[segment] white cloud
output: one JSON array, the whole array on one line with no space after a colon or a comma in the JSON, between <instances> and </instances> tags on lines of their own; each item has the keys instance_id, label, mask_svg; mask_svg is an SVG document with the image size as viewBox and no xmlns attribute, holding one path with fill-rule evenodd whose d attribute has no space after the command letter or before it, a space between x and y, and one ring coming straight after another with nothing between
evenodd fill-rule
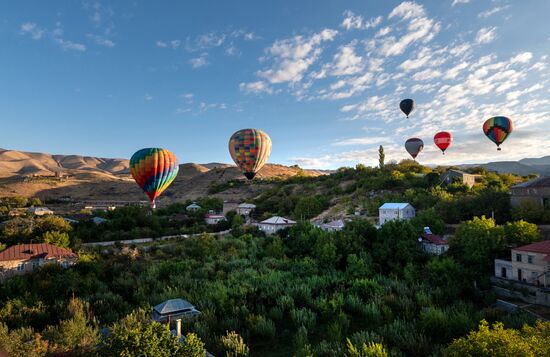
<instances>
[{"instance_id":1,"label":"white cloud","mask_svg":"<svg viewBox=\"0 0 550 357\"><path fill-rule=\"evenodd\" d=\"M170 47L171 45L172 49L178 49L181 45L181 40L171 40L170 43Z\"/></svg>"},{"instance_id":2,"label":"white cloud","mask_svg":"<svg viewBox=\"0 0 550 357\"><path fill-rule=\"evenodd\" d=\"M469 65L469 63L467 62L462 62L447 70L444 77L446 79L454 79L458 76L460 72L467 68Z\"/></svg>"},{"instance_id":3,"label":"white cloud","mask_svg":"<svg viewBox=\"0 0 550 357\"><path fill-rule=\"evenodd\" d=\"M431 41L436 34L440 31L440 24L431 19L427 18L423 6L415 3L406 1L393 9L388 18L399 17L403 20L410 20L407 29L407 33L398 39L394 36L385 38L380 49L381 53L387 56L393 56L400 55L405 52L406 48L413 43L420 41L424 43Z\"/></svg>"},{"instance_id":4,"label":"white cloud","mask_svg":"<svg viewBox=\"0 0 550 357\"><path fill-rule=\"evenodd\" d=\"M149 94L145 94L144 96L144 100L147 101L151 101L153 98L153 96Z\"/></svg>"},{"instance_id":5,"label":"white cloud","mask_svg":"<svg viewBox=\"0 0 550 357\"><path fill-rule=\"evenodd\" d=\"M185 94L181 94L180 97L185 100L189 102L193 101L194 95L193 93L183 93Z\"/></svg>"},{"instance_id":6,"label":"white cloud","mask_svg":"<svg viewBox=\"0 0 550 357\"><path fill-rule=\"evenodd\" d=\"M167 43L159 40L160 41L156 41L156 46L161 48L165 48L169 45Z\"/></svg>"},{"instance_id":7,"label":"white cloud","mask_svg":"<svg viewBox=\"0 0 550 357\"><path fill-rule=\"evenodd\" d=\"M418 69L426 65L431 58L432 57L430 49L426 47L425 47L421 49L416 58L412 59L408 59L399 65L399 67L407 72L409 71Z\"/></svg>"},{"instance_id":8,"label":"white cloud","mask_svg":"<svg viewBox=\"0 0 550 357\"><path fill-rule=\"evenodd\" d=\"M484 27L486 28L482 28L477 32L476 39L476 43L479 44L486 44L491 42L495 39L497 35L496 34L497 27Z\"/></svg>"},{"instance_id":9,"label":"white cloud","mask_svg":"<svg viewBox=\"0 0 550 357\"><path fill-rule=\"evenodd\" d=\"M263 81L255 81L257 82L244 83L244 82L239 85L240 90L246 93L253 93L257 94L265 92L266 93L270 94L274 91L267 85L267 83Z\"/></svg>"},{"instance_id":10,"label":"white cloud","mask_svg":"<svg viewBox=\"0 0 550 357\"><path fill-rule=\"evenodd\" d=\"M399 17L405 20L423 17L426 15L425 11L422 5L420 5L414 2L409 1L405 1L393 9L391 13L389 14L388 18Z\"/></svg>"},{"instance_id":11,"label":"white cloud","mask_svg":"<svg viewBox=\"0 0 550 357\"><path fill-rule=\"evenodd\" d=\"M455 5L462 4L466 4L470 2L470 0L453 0L452 5L450 6L454 7Z\"/></svg>"},{"instance_id":12,"label":"white cloud","mask_svg":"<svg viewBox=\"0 0 550 357\"><path fill-rule=\"evenodd\" d=\"M382 28L375 34L375 37L380 37L385 36L391 32L392 31L391 27L387 26Z\"/></svg>"},{"instance_id":13,"label":"white cloud","mask_svg":"<svg viewBox=\"0 0 550 357\"><path fill-rule=\"evenodd\" d=\"M377 16L379 17L372 18L365 23L364 27L365 29L374 28L381 24L383 17L381 16Z\"/></svg>"},{"instance_id":14,"label":"white cloud","mask_svg":"<svg viewBox=\"0 0 550 357\"><path fill-rule=\"evenodd\" d=\"M526 63L530 61L532 59L533 55L531 52L524 52L517 55L511 59L511 63Z\"/></svg>"},{"instance_id":15,"label":"white cloud","mask_svg":"<svg viewBox=\"0 0 550 357\"><path fill-rule=\"evenodd\" d=\"M98 45L106 47L111 48L115 46L115 43L111 40L107 38L97 35L91 34L86 35Z\"/></svg>"},{"instance_id":16,"label":"white cloud","mask_svg":"<svg viewBox=\"0 0 550 357\"><path fill-rule=\"evenodd\" d=\"M487 18L495 14L508 8L509 8L509 5L505 5L507 6L502 6L493 8L482 12L478 14L478 17L483 18Z\"/></svg>"},{"instance_id":17,"label":"white cloud","mask_svg":"<svg viewBox=\"0 0 550 357\"><path fill-rule=\"evenodd\" d=\"M440 71L436 70L428 69L421 71L414 74L412 78L417 81L422 81L431 80L439 77L442 75Z\"/></svg>"},{"instance_id":18,"label":"white cloud","mask_svg":"<svg viewBox=\"0 0 550 357\"><path fill-rule=\"evenodd\" d=\"M22 34L30 34L31 38L35 40L37 40L41 39L45 32L45 30L40 28L34 23L26 22L28 23L23 23L20 28Z\"/></svg>"},{"instance_id":19,"label":"white cloud","mask_svg":"<svg viewBox=\"0 0 550 357\"><path fill-rule=\"evenodd\" d=\"M274 63L273 68L264 70L257 73L260 77L267 79L270 83L282 83L287 82L294 83L300 81L308 69L319 57L322 51L321 46L323 42L333 40L337 33L337 31L330 29L324 29L323 31L314 34L306 38L302 36L298 36L288 39L276 41L272 46L267 49L267 55L266 59L272 59Z\"/></svg>"},{"instance_id":20,"label":"white cloud","mask_svg":"<svg viewBox=\"0 0 550 357\"><path fill-rule=\"evenodd\" d=\"M385 143L392 142L390 138L386 136L380 136L374 137L366 136L368 137L353 138L341 140L332 143L333 146L340 146L369 145L380 145L381 143Z\"/></svg>"},{"instance_id":21,"label":"white cloud","mask_svg":"<svg viewBox=\"0 0 550 357\"><path fill-rule=\"evenodd\" d=\"M71 50L82 51L80 52L86 51L86 46L82 44L73 42L62 38L54 38L54 42L58 44L63 50Z\"/></svg>"},{"instance_id":22,"label":"white cloud","mask_svg":"<svg viewBox=\"0 0 550 357\"><path fill-rule=\"evenodd\" d=\"M351 43L347 45L340 48L340 52L334 55L334 63L332 73L332 75L340 76L341 75L350 75L355 74L361 71L364 67L361 56L357 56L355 52L355 43Z\"/></svg>"},{"instance_id":23,"label":"white cloud","mask_svg":"<svg viewBox=\"0 0 550 357\"><path fill-rule=\"evenodd\" d=\"M199 68L207 65L208 64L205 53L199 57L196 57L189 60L189 62L193 68Z\"/></svg>"}]
</instances>

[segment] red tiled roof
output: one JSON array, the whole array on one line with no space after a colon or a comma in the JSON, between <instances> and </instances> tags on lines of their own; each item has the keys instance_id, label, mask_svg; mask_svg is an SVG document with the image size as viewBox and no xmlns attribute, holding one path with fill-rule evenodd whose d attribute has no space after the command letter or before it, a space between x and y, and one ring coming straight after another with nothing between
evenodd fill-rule
<instances>
[{"instance_id":1,"label":"red tiled roof","mask_svg":"<svg viewBox=\"0 0 550 357\"><path fill-rule=\"evenodd\" d=\"M448 243L447 241L443 239L439 236L434 234L428 234L424 233L420 235L422 236L421 237L426 240L433 244L438 245L447 245Z\"/></svg>"},{"instance_id":2,"label":"red tiled roof","mask_svg":"<svg viewBox=\"0 0 550 357\"><path fill-rule=\"evenodd\" d=\"M515 248L513 249L515 250L540 253L549 254L550 254L550 240L545 240L547 241L544 241L533 243L523 246Z\"/></svg>"},{"instance_id":3,"label":"red tiled roof","mask_svg":"<svg viewBox=\"0 0 550 357\"><path fill-rule=\"evenodd\" d=\"M39 244L22 244L9 247L0 253L0 261L24 260L41 258L64 257L70 258L78 256L76 254L67 249L44 243Z\"/></svg>"}]
</instances>

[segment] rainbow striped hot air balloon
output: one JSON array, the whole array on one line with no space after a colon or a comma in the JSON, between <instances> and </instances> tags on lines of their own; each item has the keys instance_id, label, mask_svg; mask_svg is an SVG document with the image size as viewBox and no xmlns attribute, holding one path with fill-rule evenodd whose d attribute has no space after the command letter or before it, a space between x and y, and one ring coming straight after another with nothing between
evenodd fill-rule
<instances>
[{"instance_id":1,"label":"rainbow striped hot air balloon","mask_svg":"<svg viewBox=\"0 0 550 357\"><path fill-rule=\"evenodd\" d=\"M178 174L179 168L176 156L168 150L160 148L144 148L133 154L130 160L130 168L131 174L136 182L148 196L150 200L152 209L155 209L155 201L161 194L174 180Z\"/></svg>"},{"instance_id":2,"label":"rainbow striped hot air balloon","mask_svg":"<svg viewBox=\"0 0 550 357\"><path fill-rule=\"evenodd\" d=\"M500 145L506 140L509 135L513 130L513 125L512 121L508 118L503 116L497 116L487 119L483 125L483 131L486 136L497 145L497 150L501 151Z\"/></svg>"},{"instance_id":3,"label":"rainbow striped hot air balloon","mask_svg":"<svg viewBox=\"0 0 550 357\"><path fill-rule=\"evenodd\" d=\"M264 165L267 161L271 152L272 144L270 137L263 131L256 129L241 129L233 134L229 141L229 151L232 158L237 165L248 180L252 180L256 174Z\"/></svg>"}]
</instances>

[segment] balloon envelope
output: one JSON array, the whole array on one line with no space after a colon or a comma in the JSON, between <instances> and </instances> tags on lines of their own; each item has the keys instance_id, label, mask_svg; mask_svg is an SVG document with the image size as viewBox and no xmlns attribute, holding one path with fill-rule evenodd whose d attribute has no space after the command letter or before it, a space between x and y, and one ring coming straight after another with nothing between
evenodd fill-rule
<instances>
[{"instance_id":1,"label":"balloon envelope","mask_svg":"<svg viewBox=\"0 0 550 357\"><path fill-rule=\"evenodd\" d=\"M439 149L444 153L447 148L451 145L452 141L452 134L449 132L443 131L435 134L434 138L434 142Z\"/></svg>"},{"instance_id":2,"label":"balloon envelope","mask_svg":"<svg viewBox=\"0 0 550 357\"><path fill-rule=\"evenodd\" d=\"M424 146L424 144L422 140L418 138L409 138L405 143L405 147L408 153L415 159L417 156L422 150Z\"/></svg>"},{"instance_id":3,"label":"balloon envelope","mask_svg":"<svg viewBox=\"0 0 550 357\"><path fill-rule=\"evenodd\" d=\"M513 125L512 121L508 118L503 116L497 116L487 119L483 125L483 131L486 136L497 145L497 150L500 150L500 145L506 140L509 135L513 130Z\"/></svg>"},{"instance_id":4,"label":"balloon envelope","mask_svg":"<svg viewBox=\"0 0 550 357\"><path fill-rule=\"evenodd\" d=\"M271 152L272 144L270 137L263 131L256 129L243 129L234 133L229 140L229 151L232 158L246 178L250 180L253 179L256 174L264 165L267 161Z\"/></svg>"},{"instance_id":5,"label":"balloon envelope","mask_svg":"<svg viewBox=\"0 0 550 357\"><path fill-rule=\"evenodd\" d=\"M155 200L172 182L178 174L179 168L176 156L168 150L160 148L145 148L134 153L130 160L130 168L131 174L136 182L148 196L154 209Z\"/></svg>"},{"instance_id":6,"label":"balloon envelope","mask_svg":"<svg viewBox=\"0 0 550 357\"><path fill-rule=\"evenodd\" d=\"M409 114L414 110L415 106L415 104L413 100L411 99L405 99L400 102L400 108L407 117L408 119Z\"/></svg>"}]
</instances>

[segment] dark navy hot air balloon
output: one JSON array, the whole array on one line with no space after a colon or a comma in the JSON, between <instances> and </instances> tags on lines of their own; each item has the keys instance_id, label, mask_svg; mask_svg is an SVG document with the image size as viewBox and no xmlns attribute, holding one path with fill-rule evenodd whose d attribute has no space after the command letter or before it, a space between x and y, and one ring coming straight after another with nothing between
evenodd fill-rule
<instances>
[{"instance_id":1,"label":"dark navy hot air balloon","mask_svg":"<svg viewBox=\"0 0 550 357\"><path fill-rule=\"evenodd\" d=\"M400 108L406 116L408 119L409 114L413 111L415 107L415 103L414 100L410 99L405 99L400 102Z\"/></svg>"}]
</instances>

